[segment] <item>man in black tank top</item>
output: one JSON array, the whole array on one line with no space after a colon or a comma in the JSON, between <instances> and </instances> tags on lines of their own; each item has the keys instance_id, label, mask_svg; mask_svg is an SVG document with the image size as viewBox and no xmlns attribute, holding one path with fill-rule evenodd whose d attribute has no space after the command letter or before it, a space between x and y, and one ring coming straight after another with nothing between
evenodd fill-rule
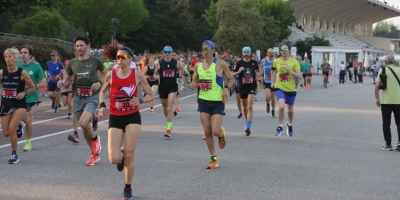
<instances>
[{"instance_id":1,"label":"man in black tank top","mask_svg":"<svg viewBox=\"0 0 400 200\"><path fill-rule=\"evenodd\" d=\"M178 70L183 71L183 65L176 60L171 58L171 55L173 51L171 46L164 46L163 53L164 59L159 61L156 65L156 68L154 74L159 76L160 83L159 88L159 95L164 111L165 116L167 119L167 128L166 132L164 136L167 137L171 137L171 133L173 117L173 111L172 107L177 93L178 84L180 77L177 77L176 72Z\"/></svg>"},{"instance_id":2,"label":"man in black tank top","mask_svg":"<svg viewBox=\"0 0 400 200\"><path fill-rule=\"evenodd\" d=\"M26 96L33 93L36 89L35 86L27 72L16 65L19 55L20 55L18 49L10 48L6 49L3 55L5 59L7 67L1 70L0 71L0 80L3 88L1 104L0 109L0 115L2 123L2 129L4 137L10 137L10 144L12 152L9 160L9 164L15 164L19 162L18 157L16 153L17 149L17 140L18 142L16 131L19 124L26 112ZM25 92L25 85L29 88Z\"/></svg>"}]
</instances>

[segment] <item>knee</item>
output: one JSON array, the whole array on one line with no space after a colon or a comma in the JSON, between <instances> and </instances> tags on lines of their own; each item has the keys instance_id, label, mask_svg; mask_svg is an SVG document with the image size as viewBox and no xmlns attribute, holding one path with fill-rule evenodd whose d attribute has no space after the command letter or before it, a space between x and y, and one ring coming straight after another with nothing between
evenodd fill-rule
<instances>
[{"instance_id":1,"label":"knee","mask_svg":"<svg viewBox=\"0 0 400 200\"><path fill-rule=\"evenodd\" d=\"M288 107L288 113L290 114L294 113L293 107Z\"/></svg>"},{"instance_id":2,"label":"knee","mask_svg":"<svg viewBox=\"0 0 400 200\"><path fill-rule=\"evenodd\" d=\"M2 131L3 133L4 138L5 137L9 137L9 133L8 129L3 129Z\"/></svg>"},{"instance_id":3,"label":"knee","mask_svg":"<svg viewBox=\"0 0 400 200\"><path fill-rule=\"evenodd\" d=\"M125 165L128 166L134 165L135 164L134 161L134 154L133 152L131 153L125 153L124 156Z\"/></svg>"},{"instance_id":4,"label":"knee","mask_svg":"<svg viewBox=\"0 0 400 200\"><path fill-rule=\"evenodd\" d=\"M80 119L78 122L79 126L83 128L85 128L89 126L89 122L88 122L84 120Z\"/></svg>"},{"instance_id":5,"label":"knee","mask_svg":"<svg viewBox=\"0 0 400 200\"><path fill-rule=\"evenodd\" d=\"M16 135L16 128L8 127L7 132L8 132L7 135L11 137L14 135Z\"/></svg>"},{"instance_id":6,"label":"knee","mask_svg":"<svg viewBox=\"0 0 400 200\"><path fill-rule=\"evenodd\" d=\"M25 114L25 122L27 126L31 124L32 124L32 115L31 117L28 113L26 116Z\"/></svg>"},{"instance_id":7,"label":"knee","mask_svg":"<svg viewBox=\"0 0 400 200\"><path fill-rule=\"evenodd\" d=\"M248 111L253 111L253 105L248 105L247 108Z\"/></svg>"},{"instance_id":8,"label":"knee","mask_svg":"<svg viewBox=\"0 0 400 200\"><path fill-rule=\"evenodd\" d=\"M167 107L166 109L167 113L168 113L172 112L172 108L171 107Z\"/></svg>"},{"instance_id":9,"label":"knee","mask_svg":"<svg viewBox=\"0 0 400 200\"><path fill-rule=\"evenodd\" d=\"M205 135L211 135L213 132L212 128L210 127L204 127L204 131Z\"/></svg>"}]
</instances>

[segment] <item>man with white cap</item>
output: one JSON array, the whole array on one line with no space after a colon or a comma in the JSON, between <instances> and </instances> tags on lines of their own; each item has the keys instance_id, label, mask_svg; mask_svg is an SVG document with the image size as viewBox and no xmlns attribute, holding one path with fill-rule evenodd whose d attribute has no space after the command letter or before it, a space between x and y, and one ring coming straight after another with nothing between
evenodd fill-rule
<instances>
[{"instance_id":1,"label":"man with white cap","mask_svg":"<svg viewBox=\"0 0 400 200\"><path fill-rule=\"evenodd\" d=\"M237 62L234 71L233 76L239 75L239 93L243 108L243 112L246 120L246 124L245 128L246 136L249 136L251 133L250 129L251 129L253 114L253 105L257 88L257 80L256 74L258 73L259 67L257 61L251 59L251 48L246 46L242 50L243 59Z\"/></svg>"}]
</instances>

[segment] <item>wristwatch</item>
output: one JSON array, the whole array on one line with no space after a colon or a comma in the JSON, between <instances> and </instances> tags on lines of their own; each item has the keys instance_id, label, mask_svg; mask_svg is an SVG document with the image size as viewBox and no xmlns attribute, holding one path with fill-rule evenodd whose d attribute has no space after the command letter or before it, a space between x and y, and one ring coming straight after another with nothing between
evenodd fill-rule
<instances>
[{"instance_id":1,"label":"wristwatch","mask_svg":"<svg viewBox=\"0 0 400 200\"><path fill-rule=\"evenodd\" d=\"M143 99L139 99L141 105L144 101L143 100Z\"/></svg>"}]
</instances>

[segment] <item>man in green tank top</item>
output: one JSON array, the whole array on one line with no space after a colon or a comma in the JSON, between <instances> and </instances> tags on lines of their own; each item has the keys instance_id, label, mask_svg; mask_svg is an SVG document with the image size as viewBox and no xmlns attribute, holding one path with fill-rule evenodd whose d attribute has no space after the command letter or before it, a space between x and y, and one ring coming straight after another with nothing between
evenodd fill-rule
<instances>
[{"instance_id":1,"label":"man in green tank top","mask_svg":"<svg viewBox=\"0 0 400 200\"><path fill-rule=\"evenodd\" d=\"M234 81L233 77L226 62L213 57L213 53L215 53L215 46L213 42L209 40L205 40L202 45L202 54L204 59L196 64L194 68L193 79L189 87L193 90L197 88L199 89L198 102L198 110L200 113L200 117L203 125L206 138L207 147L208 147L211 158L210 162L206 165L206 169L213 169L218 167L219 165L214 146L214 136L218 137L218 144L220 149L225 148L227 141L225 135L225 131L222 125L222 119L225 114L225 103L228 97L229 88L232 88ZM224 85L224 76L228 79L226 87Z\"/></svg>"}]
</instances>

